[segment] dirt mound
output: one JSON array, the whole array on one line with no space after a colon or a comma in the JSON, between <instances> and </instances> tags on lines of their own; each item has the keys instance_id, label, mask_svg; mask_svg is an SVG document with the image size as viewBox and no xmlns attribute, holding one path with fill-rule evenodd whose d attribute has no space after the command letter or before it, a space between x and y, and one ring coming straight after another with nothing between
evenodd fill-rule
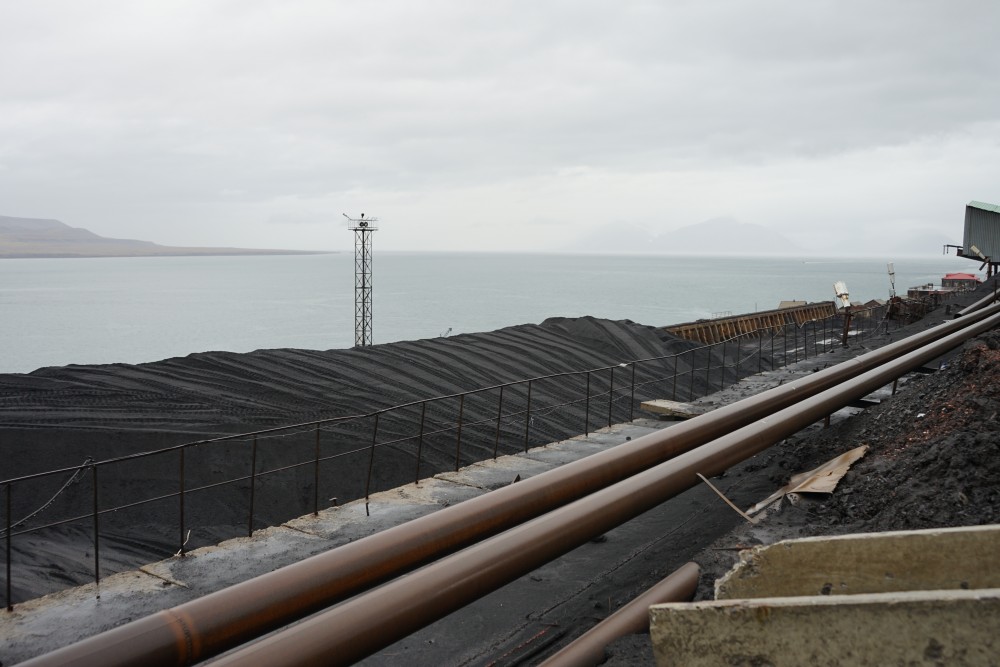
<instances>
[{"instance_id":1,"label":"dirt mound","mask_svg":"<svg viewBox=\"0 0 1000 667\"><path fill-rule=\"evenodd\" d=\"M1000 365L1000 332L993 331L972 340L945 360L939 373L911 376L895 396L826 430L815 425L729 471L724 486L736 490L749 479L764 473L777 490L795 473L808 470L854 447L867 444L870 451L850 469L832 495L805 497L797 506L784 501L778 509L773 508L759 526L742 525L697 558L704 569L697 598L710 599L714 594L714 581L736 563L738 548L808 536L989 524L1000 522L1000 426L996 420L1000 407L1000 391L995 378Z\"/></svg>"},{"instance_id":2,"label":"dirt mound","mask_svg":"<svg viewBox=\"0 0 1000 667\"><path fill-rule=\"evenodd\" d=\"M868 531L898 530L1000 523L1000 427L996 419L1000 406L1000 390L995 379L1000 368L1000 332L990 332L969 343L945 372L913 382L908 390L877 410L852 429L863 442L872 446L871 454L846 477L842 490L816 509L833 526L855 527Z\"/></svg>"},{"instance_id":3,"label":"dirt mound","mask_svg":"<svg viewBox=\"0 0 1000 667\"><path fill-rule=\"evenodd\" d=\"M1000 332L994 331L979 336L941 362L943 369L936 374L911 376L894 396L825 430L815 425L730 470L717 484L745 506L762 498L748 498L745 489L764 474L776 490L785 484L792 474L810 469L856 446L867 444L870 451L850 469L832 495L802 499L796 506L784 501L758 525L742 523L693 558L703 568L696 599L703 600L714 598L714 583L736 563L740 549L800 537L1000 523L1000 386L996 380L1000 365ZM647 635L634 635L618 640L608 650L607 667L655 665ZM638 587L629 597L642 591Z\"/></svg>"}]
</instances>

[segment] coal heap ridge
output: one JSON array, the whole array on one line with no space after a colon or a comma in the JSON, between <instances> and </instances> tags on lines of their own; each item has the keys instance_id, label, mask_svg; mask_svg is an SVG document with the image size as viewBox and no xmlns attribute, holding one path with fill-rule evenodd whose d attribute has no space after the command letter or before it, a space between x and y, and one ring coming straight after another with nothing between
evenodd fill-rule
<instances>
[{"instance_id":1,"label":"coal heap ridge","mask_svg":"<svg viewBox=\"0 0 1000 667\"><path fill-rule=\"evenodd\" d=\"M271 349L248 353L206 352L144 364L76 365L40 369L28 374L0 374L0 423L8 427L45 426L149 429L228 430L272 426L367 412L399 404L547 374L576 371L677 352L690 345L655 328L630 322L583 317L547 319L539 325L527 324L486 332L341 350Z\"/></svg>"}]
</instances>

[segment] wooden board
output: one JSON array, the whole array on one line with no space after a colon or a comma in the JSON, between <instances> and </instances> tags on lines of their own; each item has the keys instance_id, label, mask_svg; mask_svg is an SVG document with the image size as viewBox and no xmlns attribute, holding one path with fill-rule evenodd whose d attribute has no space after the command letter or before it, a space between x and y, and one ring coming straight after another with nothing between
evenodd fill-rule
<instances>
[{"instance_id":1,"label":"wooden board","mask_svg":"<svg viewBox=\"0 0 1000 667\"><path fill-rule=\"evenodd\" d=\"M662 417L670 417L680 419L688 419L708 412L709 408L702 406L662 399L656 399L641 403L641 409L660 415Z\"/></svg>"}]
</instances>

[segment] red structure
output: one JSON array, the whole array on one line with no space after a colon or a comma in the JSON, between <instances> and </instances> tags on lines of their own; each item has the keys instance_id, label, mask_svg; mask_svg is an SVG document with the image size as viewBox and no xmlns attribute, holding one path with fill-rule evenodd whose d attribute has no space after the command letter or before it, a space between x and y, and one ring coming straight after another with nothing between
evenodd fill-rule
<instances>
[{"instance_id":1,"label":"red structure","mask_svg":"<svg viewBox=\"0 0 1000 667\"><path fill-rule=\"evenodd\" d=\"M962 291L975 289L981 282L979 278L972 274L966 273L948 273L942 279L941 287L946 289L950 288L956 290Z\"/></svg>"}]
</instances>

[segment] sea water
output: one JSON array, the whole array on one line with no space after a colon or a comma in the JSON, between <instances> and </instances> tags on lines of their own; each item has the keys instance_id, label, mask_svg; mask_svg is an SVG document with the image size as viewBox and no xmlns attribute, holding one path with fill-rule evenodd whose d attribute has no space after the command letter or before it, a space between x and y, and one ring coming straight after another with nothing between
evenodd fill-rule
<instances>
[{"instance_id":1,"label":"sea water","mask_svg":"<svg viewBox=\"0 0 1000 667\"><path fill-rule=\"evenodd\" d=\"M0 373L29 372L40 367L73 364L138 363L212 350L241 352L271 348L331 349L353 347L355 323L355 266L352 252L324 255L0 260ZM822 259L376 252L373 259L373 337L375 344L491 330L521 323L538 323L552 316L594 316L658 326L775 308L781 300L830 301L835 280L846 281L853 301L888 297L890 286L885 259ZM945 272L976 270L968 260L944 256L894 261L896 291L904 294L908 286L939 282Z\"/></svg>"}]
</instances>

